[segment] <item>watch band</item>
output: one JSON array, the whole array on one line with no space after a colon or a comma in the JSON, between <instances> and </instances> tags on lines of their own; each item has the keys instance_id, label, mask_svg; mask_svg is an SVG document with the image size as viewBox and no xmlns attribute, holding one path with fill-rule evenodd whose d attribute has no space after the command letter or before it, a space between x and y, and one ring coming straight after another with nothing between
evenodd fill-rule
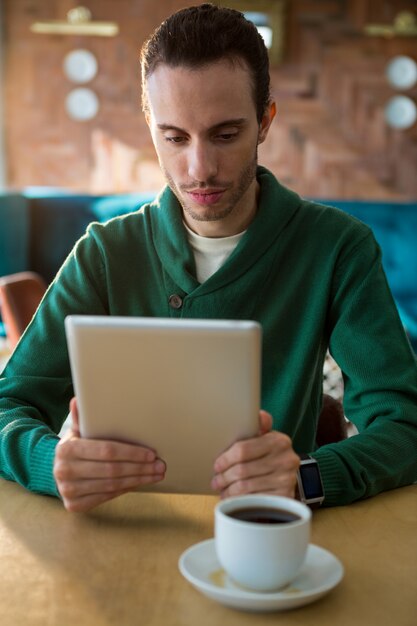
<instances>
[{"instance_id":1,"label":"watch band","mask_svg":"<svg viewBox=\"0 0 417 626\"><path fill-rule=\"evenodd\" d=\"M300 454L300 466L297 475L298 493L299 499L313 509L319 508L324 500L324 490L317 460L307 454Z\"/></svg>"}]
</instances>

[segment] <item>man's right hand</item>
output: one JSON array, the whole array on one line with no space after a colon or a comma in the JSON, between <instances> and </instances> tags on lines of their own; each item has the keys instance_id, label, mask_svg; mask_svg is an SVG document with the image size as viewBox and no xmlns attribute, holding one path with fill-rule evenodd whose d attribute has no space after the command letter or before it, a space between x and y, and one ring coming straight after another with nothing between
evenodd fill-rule
<instances>
[{"instance_id":1,"label":"man's right hand","mask_svg":"<svg viewBox=\"0 0 417 626\"><path fill-rule=\"evenodd\" d=\"M164 479L166 468L165 463L157 457L155 451L143 446L112 441L96 440L81 438L78 425L78 412L76 398L72 398L70 405L73 427L61 440L56 449L53 472L58 489L67 510L80 512L89 510L98 505L141 486L158 482Z\"/></svg>"}]
</instances>

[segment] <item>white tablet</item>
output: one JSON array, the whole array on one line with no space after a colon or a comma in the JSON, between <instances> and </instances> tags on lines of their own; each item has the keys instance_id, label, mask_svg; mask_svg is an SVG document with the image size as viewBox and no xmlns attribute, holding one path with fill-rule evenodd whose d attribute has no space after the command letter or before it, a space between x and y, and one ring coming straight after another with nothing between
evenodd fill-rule
<instances>
[{"instance_id":1,"label":"white tablet","mask_svg":"<svg viewBox=\"0 0 417 626\"><path fill-rule=\"evenodd\" d=\"M153 491L185 493L209 493L215 458L235 441L253 436L257 433L260 402L261 356L261 328L257 322L99 316L68 316L65 321L68 347L74 388L78 400L81 437L109 439L142 443L154 449L167 465L165 480L146 489Z\"/></svg>"}]
</instances>

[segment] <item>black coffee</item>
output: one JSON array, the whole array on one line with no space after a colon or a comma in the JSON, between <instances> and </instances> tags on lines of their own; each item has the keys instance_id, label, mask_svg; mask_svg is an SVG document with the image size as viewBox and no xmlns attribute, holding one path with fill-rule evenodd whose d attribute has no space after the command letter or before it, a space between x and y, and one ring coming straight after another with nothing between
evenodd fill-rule
<instances>
[{"instance_id":1,"label":"black coffee","mask_svg":"<svg viewBox=\"0 0 417 626\"><path fill-rule=\"evenodd\" d=\"M302 518L298 515L286 510L269 507L246 507L244 508L236 509L227 513L228 516L243 521L262 524L283 524L298 521Z\"/></svg>"}]
</instances>

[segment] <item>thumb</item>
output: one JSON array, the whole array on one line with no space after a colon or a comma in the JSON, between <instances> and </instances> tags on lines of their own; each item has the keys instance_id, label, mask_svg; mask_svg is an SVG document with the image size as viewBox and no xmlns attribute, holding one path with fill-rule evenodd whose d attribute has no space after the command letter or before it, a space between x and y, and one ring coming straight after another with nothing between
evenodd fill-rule
<instances>
[{"instance_id":1,"label":"thumb","mask_svg":"<svg viewBox=\"0 0 417 626\"><path fill-rule=\"evenodd\" d=\"M263 435L271 431L272 430L273 420L271 414L266 411L262 410L261 410L259 414L259 429L258 433L259 435Z\"/></svg>"},{"instance_id":2,"label":"thumb","mask_svg":"<svg viewBox=\"0 0 417 626\"><path fill-rule=\"evenodd\" d=\"M79 437L80 436L79 425L79 418L77 402L76 397L73 397L70 402L70 411L72 422L72 430L75 435Z\"/></svg>"}]
</instances>

